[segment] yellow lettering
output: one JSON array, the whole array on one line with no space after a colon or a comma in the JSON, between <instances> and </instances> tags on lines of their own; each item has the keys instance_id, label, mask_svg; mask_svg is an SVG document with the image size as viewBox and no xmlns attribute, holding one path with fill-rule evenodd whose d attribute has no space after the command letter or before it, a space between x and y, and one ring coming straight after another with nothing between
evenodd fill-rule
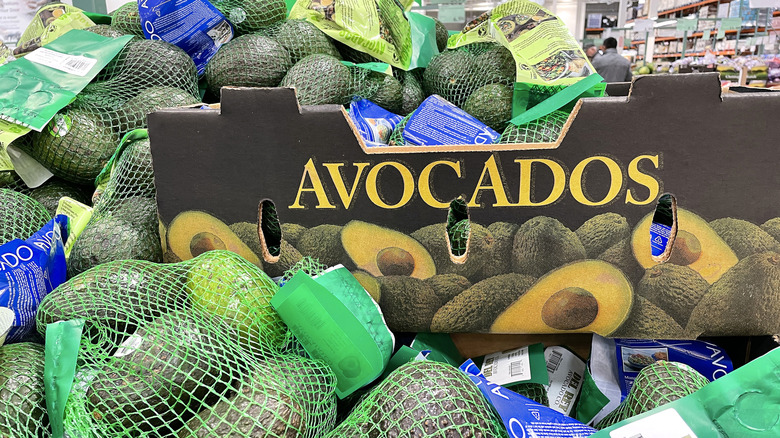
<instances>
[{"instance_id":1,"label":"yellow lettering","mask_svg":"<svg viewBox=\"0 0 780 438\"><path fill-rule=\"evenodd\" d=\"M456 161L446 161L443 160L430 163L424 168L420 174L418 181L418 189L421 199L428 205L435 208L449 208L449 203L442 202L435 198L430 186L430 177L434 168L439 165L445 165L455 170L456 176L460 179L461 175L460 163Z\"/></svg>"},{"instance_id":2,"label":"yellow lettering","mask_svg":"<svg viewBox=\"0 0 780 438\"><path fill-rule=\"evenodd\" d=\"M626 195L626 204L647 205L657 198L660 192L660 186L658 181L651 175L643 173L639 170L639 162L642 160L649 160L657 170L659 167L659 159L658 155L641 155L630 161L628 168L628 177L633 181L649 189L649 195L645 200L639 201L634 198L631 187L628 189Z\"/></svg>"},{"instance_id":3,"label":"yellow lettering","mask_svg":"<svg viewBox=\"0 0 780 438\"><path fill-rule=\"evenodd\" d=\"M396 162L382 162L373 167L367 175L366 188L367 194L370 200L376 205L382 208L389 209L393 209L401 207L410 201L414 192L414 179L410 170L400 163ZM387 204L381 197L379 193L377 181L379 173L386 166L392 167L399 171L403 182L403 192L400 200L395 204Z\"/></svg>"},{"instance_id":4,"label":"yellow lettering","mask_svg":"<svg viewBox=\"0 0 780 438\"><path fill-rule=\"evenodd\" d=\"M491 155L491 157L486 161L477 186L468 204L468 207L481 207L481 204L477 203L477 199L480 195L480 191L485 190L489 190L493 192L497 202L492 206L496 207L517 206L517 204L511 204L506 195L502 176L495 159L495 155ZM491 181L489 185L483 185L487 173Z\"/></svg>"},{"instance_id":5,"label":"yellow lettering","mask_svg":"<svg viewBox=\"0 0 780 438\"><path fill-rule=\"evenodd\" d=\"M514 162L520 164L520 177L519 206L543 206L551 204L559 199L565 190L566 180L566 174L562 166L558 163L552 160L546 159L518 159ZM534 162L546 165L552 171L554 184L550 194L544 201L535 203L531 199L531 190L534 186L532 178L532 170Z\"/></svg>"},{"instance_id":6,"label":"yellow lettering","mask_svg":"<svg viewBox=\"0 0 780 438\"><path fill-rule=\"evenodd\" d=\"M618 195L623 184L623 177L622 172L618 164L613 160L607 157L599 156L590 157L580 162L572 171L570 181L570 190L573 198L582 204L590 206L597 206L604 205L612 201ZM591 201L586 197L582 186L584 170L588 164L595 161L600 161L606 165L610 173L610 188L605 198L600 201Z\"/></svg>"},{"instance_id":7,"label":"yellow lettering","mask_svg":"<svg viewBox=\"0 0 780 438\"><path fill-rule=\"evenodd\" d=\"M370 163L354 163L354 165L357 169L356 175L351 189L350 189L348 194L347 189L340 170L344 163L324 163L323 166L327 168L339 196L345 209L349 209L360 180L363 171Z\"/></svg>"},{"instance_id":8,"label":"yellow lettering","mask_svg":"<svg viewBox=\"0 0 780 438\"><path fill-rule=\"evenodd\" d=\"M287 208L294 209L301 209L306 208L300 204L301 197L303 192L314 192L318 200L318 204L316 208L325 208L329 209L335 207L328 199L312 159L309 160L304 167L304 171L294 204L291 205ZM305 187L307 176L311 182L311 187Z\"/></svg>"}]
</instances>

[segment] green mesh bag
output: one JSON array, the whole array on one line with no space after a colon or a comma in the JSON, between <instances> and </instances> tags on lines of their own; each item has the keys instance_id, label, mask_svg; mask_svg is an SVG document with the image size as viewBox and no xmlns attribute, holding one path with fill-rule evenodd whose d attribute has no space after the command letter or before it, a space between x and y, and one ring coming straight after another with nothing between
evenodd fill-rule
<instances>
[{"instance_id":1,"label":"green mesh bag","mask_svg":"<svg viewBox=\"0 0 780 438\"><path fill-rule=\"evenodd\" d=\"M343 105L348 104L353 93L354 85L353 72L337 58L329 55L321 54L314 54L304 58L294 65L286 74L280 84L281 87L295 87L300 105L338 104Z\"/></svg>"},{"instance_id":2,"label":"green mesh bag","mask_svg":"<svg viewBox=\"0 0 780 438\"><path fill-rule=\"evenodd\" d=\"M156 262L162 262L162 252L157 215L156 194L150 144L147 138L128 142L113 163L113 169L104 192L96 200L92 217L73 245L68 262L68 272L71 277L100 264L116 260L146 260Z\"/></svg>"},{"instance_id":3,"label":"green mesh bag","mask_svg":"<svg viewBox=\"0 0 780 438\"><path fill-rule=\"evenodd\" d=\"M73 184L55 177L40 186L29 190L29 196L37 201L49 212L52 217L55 215L59 204L59 200L63 197L68 197L89 206L91 194L90 187Z\"/></svg>"},{"instance_id":4,"label":"green mesh bag","mask_svg":"<svg viewBox=\"0 0 780 438\"><path fill-rule=\"evenodd\" d=\"M388 140L388 144L391 146L401 146L406 145L406 141L403 135L404 130L406 124L411 116L411 113L402 119L396 126Z\"/></svg>"},{"instance_id":5,"label":"green mesh bag","mask_svg":"<svg viewBox=\"0 0 780 438\"><path fill-rule=\"evenodd\" d=\"M353 76L353 87L352 100L367 99L387 110L394 113L401 113L403 104L403 86L400 81L393 76L378 72L365 69L358 66L354 66L350 68Z\"/></svg>"},{"instance_id":6,"label":"green mesh bag","mask_svg":"<svg viewBox=\"0 0 780 438\"><path fill-rule=\"evenodd\" d=\"M238 255L228 251L210 251L185 262L162 264L134 260L110 262L91 269L67 281L44 298L37 314L38 330L43 333L48 322L81 317L85 323L79 351L79 362L73 387L65 407L65 427L67 435L93 438L112 437L319 437L331 430L335 421L335 376L327 365L298 353L301 349L286 346L293 339L269 301L279 288L264 272Z\"/></svg>"},{"instance_id":7,"label":"green mesh bag","mask_svg":"<svg viewBox=\"0 0 780 438\"><path fill-rule=\"evenodd\" d=\"M543 384L537 383L528 382L507 386L507 388L540 404L548 407L549 401L547 392Z\"/></svg>"},{"instance_id":8,"label":"green mesh bag","mask_svg":"<svg viewBox=\"0 0 780 438\"><path fill-rule=\"evenodd\" d=\"M447 230L450 239L451 251L454 256L461 256L466 253L470 230L470 221L467 219L463 219L458 222Z\"/></svg>"},{"instance_id":9,"label":"green mesh bag","mask_svg":"<svg viewBox=\"0 0 780 438\"><path fill-rule=\"evenodd\" d=\"M114 38L124 36L125 34L124 32L113 26L104 24L99 24L84 29L84 30L106 37Z\"/></svg>"},{"instance_id":10,"label":"green mesh bag","mask_svg":"<svg viewBox=\"0 0 780 438\"><path fill-rule=\"evenodd\" d=\"M218 97L222 86L277 87L292 66L290 54L280 43L268 37L255 34L251 34L238 37L221 47L206 66L205 77L211 94Z\"/></svg>"},{"instance_id":11,"label":"green mesh bag","mask_svg":"<svg viewBox=\"0 0 780 438\"><path fill-rule=\"evenodd\" d=\"M138 4L135 0L122 5L111 14L111 26L119 31L129 35L135 35L140 37L144 37L144 34L138 7Z\"/></svg>"},{"instance_id":12,"label":"green mesh bag","mask_svg":"<svg viewBox=\"0 0 780 438\"><path fill-rule=\"evenodd\" d=\"M18 438L47 438L51 436L46 408L43 376L44 372L44 346L33 343L17 343L0 346L0 436Z\"/></svg>"},{"instance_id":13,"label":"green mesh bag","mask_svg":"<svg viewBox=\"0 0 780 438\"><path fill-rule=\"evenodd\" d=\"M689 366L681 363L664 361L657 361L641 370L625 400L613 412L596 424L596 429L603 429L626 419L664 405L693 393L709 383L708 379Z\"/></svg>"},{"instance_id":14,"label":"green mesh bag","mask_svg":"<svg viewBox=\"0 0 780 438\"><path fill-rule=\"evenodd\" d=\"M562 111L554 111L547 115L523 125L517 126L510 123L500 137L499 143L505 144L526 143L553 143L557 141L569 117L569 113Z\"/></svg>"},{"instance_id":15,"label":"green mesh bag","mask_svg":"<svg viewBox=\"0 0 780 438\"><path fill-rule=\"evenodd\" d=\"M317 54L323 54L332 56L341 60L342 57L333 42L327 35L314 25L304 20L290 19L263 30L260 33L273 39L280 43L289 53L293 64L310 55Z\"/></svg>"},{"instance_id":16,"label":"green mesh bag","mask_svg":"<svg viewBox=\"0 0 780 438\"><path fill-rule=\"evenodd\" d=\"M0 171L0 189L7 189L12 190L26 194L29 194L29 189L18 174L13 170L8 170L4 171Z\"/></svg>"},{"instance_id":17,"label":"green mesh bag","mask_svg":"<svg viewBox=\"0 0 780 438\"><path fill-rule=\"evenodd\" d=\"M345 420L327 436L336 438L355 437L507 437L504 427L479 390L465 374L450 365L429 361L413 361L396 369L364 397Z\"/></svg>"},{"instance_id":18,"label":"green mesh bag","mask_svg":"<svg viewBox=\"0 0 780 438\"><path fill-rule=\"evenodd\" d=\"M211 2L233 25L237 36L241 36L250 33L256 32L280 22L285 19L287 10L285 2L281 0L216 0Z\"/></svg>"},{"instance_id":19,"label":"green mesh bag","mask_svg":"<svg viewBox=\"0 0 780 438\"><path fill-rule=\"evenodd\" d=\"M510 85L514 83L514 62L508 50L497 44L480 43L468 45L457 49L447 50L434 57L430 62L423 75L423 89L427 95L438 95L461 108L471 94L485 85L495 83ZM505 50L509 57L503 55Z\"/></svg>"},{"instance_id":20,"label":"green mesh bag","mask_svg":"<svg viewBox=\"0 0 780 438\"><path fill-rule=\"evenodd\" d=\"M294 264L291 268L284 272L283 277L283 281L286 282L290 280L298 271L302 271L312 277L323 273L328 267L321 263L316 259L305 255L301 260Z\"/></svg>"},{"instance_id":21,"label":"green mesh bag","mask_svg":"<svg viewBox=\"0 0 780 438\"><path fill-rule=\"evenodd\" d=\"M61 179L79 184L91 184L114 153L122 136L131 130L147 126L147 114L160 109L199 102L197 74L194 62L184 51L166 42L136 39L129 42L120 52L77 97L73 103L58 113L40 133L35 132L17 141L18 146Z\"/></svg>"},{"instance_id":22,"label":"green mesh bag","mask_svg":"<svg viewBox=\"0 0 780 438\"><path fill-rule=\"evenodd\" d=\"M447 43L449 38L449 34L448 30L444 24L440 21L438 19L434 18L435 23L436 41L439 52L443 52L447 47Z\"/></svg>"},{"instance_id":23,"label":"green mesh bag","mask_svg":"<svg viewBox=\"0 0 780 438\"><path fill-rule=\"evenodd\" d=\"M45 207L32 198L24 194L7 189L0 189L0 245L4 244L15 239L27 239L45 225L52 217Z\"/></svg>"},{"instance_id":24,"label":"green mesh bag","mask_svg":"<svg viewBox=\"0 0 780 438\"><path fill-rule=\"evenodd\" d=\"M420 106L426 97L425 93L422 88L421 79L422 74L418 71L405 71L398 69L393 69L394 76L402 83L402 101L400 115L405 116L410 114Z\"/></svg>"},{"instance_id":25,"label":"green mesh bag","mask_svg":"<svg viewBox=\"0 0 780 438\"><path fill-rule=\"evenodd\" d=\"M503 132L512 118L513 92L511 87L504 84L496 83L492 83L481 87L472 93L465 102L463 106L463 110L498 132Z\"/></svg>"}]
</instances>

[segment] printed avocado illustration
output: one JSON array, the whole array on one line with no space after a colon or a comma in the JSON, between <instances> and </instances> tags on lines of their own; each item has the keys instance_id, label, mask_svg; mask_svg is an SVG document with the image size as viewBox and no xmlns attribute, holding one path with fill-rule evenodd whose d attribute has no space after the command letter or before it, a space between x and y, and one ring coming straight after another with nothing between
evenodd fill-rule
<instances>
[{"instance_id":1,"label":"printed avocado illustration","mask_svg":"<svg viewBox=\"0 0 780 438\"><path fill-rule=\"evenodd\" d=\"M751 255L741 261L722 276L718 281L711 285L692 313L687 327L694 335L727 333L734 336L755 335L780 332L780 322L777 317L780 312L780 253L764 252Z\"/></svg>"},{"instance_id":2,"label":"printed avocado illustration","mask_svg":"<svg viewBox=\"0 0 780 438\"><path fill-rule=\"evenodd\" d=\"M663 263L648 269L636 288L637 295L642 296L665 311L681 326L685 327L693 310L700 301L709 287L708 283L694 270L686 266L680 266L669 263Z\"/></svg>"},{"instance_id":3,"label":"printed avocado illustration","mask_svg":"<svg viewBox=\"0 0 780 438\"><path fill-rule=\"evenodd\" d=\"M621 338L646 338L671 339L687 339L691 338L684 328L663 310L642 296L637 295L630 313L623 324L615 331L609 335L610 337Z\"/></svg>"},{"instance_id":4,"label":"printed avocado illustration","mask_svg":"<svg viewBox=\"0 0 780 438\"><path fill-rule=\"evenodd\" d=\"M738 258L726 242L699 216L678 206L677 211L678 228L677 235L671 255L670 262L678 264L684 264L696 271L710 284L714 283L727 271L738 262ZM631 242L634 255L636 259L643 268L647 269L658 264L652 259L650 243L650 227L652 223L653 212L643 218L636 226L632 235Z\"/></svg>"},{"instance_id":5,"label":"printed avocado illustration","mask_svg":"<svg viewBox=\"0 0 780 438\"><path fill-rule=\"evenodd\" d=\"M596 258L605 251L622 240L630 236L631 230L627 220L622 216L615 213L604 213L593 217L582 224L575 232L586 251L588 258Z\"/></svg>"},{"instance_id":6,"label":"printed avocado illustration","mask_svg":"<svg viewBox=\"0 0 780 438\"><path fill-rule=\"evenodd\" d=\"M479 276L484 279L512 272L512 253L515 235L520 225L506 222L496 222L489 225L487 229L492 236L494 240L489 258L490 262L485 264Z\"/></svg>"},{"instance_id":7,"label":"printed avocado illustration","mask_svg":"<svg viewBox=\"0 0 780 438\"><path fill-rule=\"evenodd\" d=\"M759 227L773 237L780 243L780 218L774 218L767 221Z\"/></svg>"},{"instance_id":8,"label":"printed avocado illustration","mask_svg":"<svg viewBox=\"0 0 780 438\"><path fill-rule=\"evenodd\" d=\"M494 240L489 231L481 225L471 222L469 226L469 234L466 253L455 258L451 251L452 247L446 229L446 224L434 224L419 229L411 233L411 237L420 242L427 250L436 265L436 273L441 274L454 273L465 277L472 281L487 263L492 262L490 256Z\"/></svg>"},{"instance_id":9,"label":"printed avocado illustration","mask_svg":"<svg viewBox=\"0 0 780 438\"><path fill-rule=\"evenodd\" d=\"M566 227L556 219L544 216L538 216L526 221L515 234L512 259L514 272L539 277L562 265L586 258L586 251L576 234Z\"/></svg>"},{"instance_id":10,"label":"printed avocado illustration","mask_svg":"<svg viewBox=\"0 0 780 438\"><path fill-rule=\"evenodd\" d=\"M282 237L295 247L297 247L300 237L309 229L301 225L292 223L282 223L281 225Z\"/></svg>"},{"instance_id":11,"label":"printed avocado illustration","mask_svg":"<svg viewBox=\"0 0 780 438\"><path fill-rule=\"evenodd\" d=\"M731 248L740 260L745 258L755 253L769 251L776 252L780 252L780 244L774 237L758 226L743 220L731 218L723 218L709 222L712 228Z\"/></svg>"},{"instance_id":12,"label":"printed avocado illustration","mask_svg":"<svg viewBox=\"0 0 780 438\"><path fill-rule=\"evenodd\" d=\"M243 242L261 259L263 269L269 276L274 277L281 276L296 263L302 259L302 256L298 250L288 242L284 240L281 241L278 256L273 256L269 254L270 260L266 260L263 255L262 245L259 238L257 224L253 224L248 222L240 222L229 225L229 229Z\"/></svg>"},{"instance_id":13,"label":"printed avocado illustration","mask_svg":"<svg viewBox=\"0 0 780 438\"><path fill-rule=\"evenodd\" d=\"M381 295L379 303L387 323L392 330L407 332L428 332L434 315L442 303L429 285L422 280L413 277L403 276L383 276L377 278L381 287Z\"/></svg>"},{"instance_id":14,"label":"printed avocado illustration","mask_svg":"<svg viewBox=\"0 0 780 438\"><path fill-rule=\"evenodd\" d=\"M360 221L351 221L341 229L341 243L346 253L357 268L365 271L374 276L393 275L405 275L421 279L427 278L436 274L436 268L430 254L420 243L407 235L384 227Z\"/></svg>"},{"instance_id":15,"label":"printed avocado illustration","mask_svg":"<svg viewBox=\"0 0 780 438\"><path fill-rule=\"evenodd\" d=\"M475 284L446 303L435 313L431 326L431 332L487 332L498 315L512 303L528 291L533 284L535 279L529 276L518 274L506 274L486 279Z\"/></svg>"},{"instance_id":16,"label":"printed avocado illustration","mask_svg":"<svg viewBox=\"0 0 780 438\"><path fill-rule=\"evenodd\" d=\"M261 267L262 263L258 256L243 242L236 235L229 227L220 220L207 213L198 211L185 211L178 214L170 223L167 231L168 247L180 260L189 260L205 252L213 250L228 250L240 255L253 264Z\"/></svg>"},{"instance_id":17,"label":"printed avocado illustration","mask_svg":"<svg viewBox=\"0 0 780 438\"><path fill-rule=\"evenodd\" d=\"M438 274L424 280L427 284L431 286L438 297L441 299L442 303L446 303L465 290L472 286L471 282L466 278L457 274Z\"/></svg>"},{"instance_id":18,"label":"printed avocado illustration","mask_svg":"<svg viewBox=\"0 0 780 438\"><path fill-rule=\"evenodd\" d=\"M635 284L643 277L645 270L637 261L634 256L631 246L631 241L630 237L620 241L609 248L597 257L598 259L609 263L617 267L626 274L630 281Z\"/></svg>"},{"instance_id":19,"label":"printed avocado illustration","mask_svg":"<svg viewBox=\"0 0 780 438\"><path fill-rule=\"evenodd\" d=\"M343 264L349 269L354 268L349 257L346 253L342 244L341 232L343 227L339 225L324 224L307 229L299 238L297 247L301 254L315 258L327 266L334 266L338 264Z\"/></svg>"},{"instance_id":20,"label":"printed avocado illustration","mask_svg":"<svg viewBox=\"0 0 780 438\"><path fill-rule=\"evenodd\" d=\"M606 336L611 333L624 322L631 308L634 297L632 285L621 271L608 263L597 260L585 260L568 264L550 272L540 279L524 294L506 308L494 321L490 329L492 333L540 333L562 331L592 332Z\"/></svg>"}]
</instances>

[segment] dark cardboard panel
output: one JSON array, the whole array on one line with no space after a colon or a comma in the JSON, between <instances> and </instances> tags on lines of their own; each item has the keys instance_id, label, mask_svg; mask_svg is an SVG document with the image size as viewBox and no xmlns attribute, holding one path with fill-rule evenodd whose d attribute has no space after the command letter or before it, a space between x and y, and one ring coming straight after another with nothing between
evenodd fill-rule
<instances>
[{"instance_id":1,"label":"dark cardboard panel","mask_svg":"<svg viewBox=\"0 0 780 438\"><path fill-rule=\"evenodd\" d=\"M447 211L426 205L416 190L404 208L386 209L374 205L366 194L366 173L375 164L391 160L408 168L416 182L425 165L438 160L460 161L462 173L459 179L451 169L439 166L431 178L432 193L445 203L461 195L470 200L491 152L446 153L404 154L367 155L363 152L338 106L298 113L291 89L225 89L221 115L215 110L167 110L150 115L150 132L160 200L160 214L166 224L180 211L197 208L218 212L225 221L255 221L258 202L267 197L276 203L282 221L312 226L323 223L343 224L353 219L382 223L405 232L445 219ZM507 197L517 203L521 167L513 162L517 159L542 158L558 161L570 173L579 162L591 156L608 156L621 166L624 180L618 196L608 205L593 207L575 201L568 186L556 204L542 207L490 207L497 201L491 191L483 191L479 199L482 208L470 208L471 217L478 222L505 220L519 222L540 214L559 218L566 226L575 227L596 214L607 211L621 212L632 223L652 211L654 204L626 205L626 189L632 189L636 198L647 198L649 191L626 177L626 166L640 154L658 155L660 164L656 170L645 159L643 169L657 178L662 191L674 192L681 207L693 210L709 220L735 214L756 224L778 215L775 200L780 199L780 177L776 171L777 150L769 144L774 132L770 120L780 102L775 95L728 96L721 102L717 74L638 78L629 99L585 99L565 138L556 150L500 152L493 154L503 173ZM301 196L304 209L286 209L294 203L306 163L312 159L333 208L317 209L317 197L309 191ZM372 163L364 172L349 210L344 208L323 163L345 162L342 171L347 188L351 189L356 173L355 162ZM603 199L611 181L606 166L598 162L587 166L584 191L593 200ZM386 167L380 174L378 192L389 205L401 199L403 192L402 176L393 167ZM533 177L535 199L545 199L553 186L552 172L540 166ZM751 193L749 206L744 205L747 193Z\"/></svg>"},{"instance_id":2,"label":"dark cardboard panel","mask_svg":"<svg viewBox=\"0 0 780 438\"><path fill-rule=\"evenodd\" d=\"M696 213L706 221L732 216L758 225L780 215L780 175L776 170L779 155L773 142L776 114L780 113L780 95L773 93L729 94L721 97L718 74L644 76L633 81L629 96L581 100L569 120L568 130L558 145L515 145L513 151L501 146L482 147L402 148L363 149L341 106L299 107L291 89L223 89L221 110L178 109L161 111L148 116L160 218L166 227L179 212L204 210L229 225L239 221L257 222L258 203L267 198L275 203L281 222L313 226L362 220L407 234L427 225L446 222L449 202L459 196L470 202L469 219L484 226L502 220L520 225L536 215L556 218L572 231L597 214L612 212L624 216L632 230L640 219L654 211L656 199L666 191L675 195L678 207ZM753 314L773 313L780 303L756 301L750 315L730 310L720 327L740 327L737 334L722 330L708 335L769 334L780 330L775 318L760 318ZM554 201L538 206L555 188L560 190ZM740 281L757 282L757 290L764 286L757 278L741 277ZM773 328L751 329L754 320ZM437 162L426 185L424 175ZM780 263L779 254L767 262L773 265ZM650 331L644 337L667 337ZM637 278L629 279L635 295ZM318 186L317 193L300 189ZM475 274L472 283L483 279Z\"/></svg>"}]
</instances>

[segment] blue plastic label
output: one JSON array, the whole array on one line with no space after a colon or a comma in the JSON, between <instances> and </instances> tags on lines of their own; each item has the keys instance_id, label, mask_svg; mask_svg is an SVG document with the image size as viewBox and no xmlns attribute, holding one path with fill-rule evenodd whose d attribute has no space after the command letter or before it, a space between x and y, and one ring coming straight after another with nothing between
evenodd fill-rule
<instances>
[{"instance_id":1,"label":"blue plastic label","mask_svg":"<svg viewBox=\"0 0 780 438\"><path fill-rule=\"evenodd\" d=\"M6 342L10 343L26 340L35 329L35 317L39 303L50 292L66 280L66 266L63 242L67 239L67 216L58 215L26 241L16 239L0 246L0 306L10 308L15 313L15 321L8 335Z\"/></svg>"},{"instance_id":2,"label":"blue plastic label","mask_svg":"<svg viewBox=\"0 0 780 438\"><path fill-rule=\"evenodd\" d=\"M460 368L478 387L500 416L511 438L524 438L528 437L539 438L584 438L596 433L596 430L548 407L537 403L527 398L496 384L489 382L481 373L478 368L470 358Z\"/></svg>"},{"instance_id":3,"label":"blue plastic label","mask_svg":"<svg viewBox=\"0 0 780 438\"><path fill-rule=\"evenodd\" d=\"M402 121L402 117L386 110L367 99L351 102L349 112L351 120L360 133L365 142L367 147L386 146L390 136L395 128Z\"/></svg>"},{"instance_id":4,"label":"blue plastic label","mask_svg":"<svg viewBox=\"0 0 780 438\"><path fill-rule=\"evenodd\" d=\"M733 370L733 365L731 360L723 349L711 343L698 341L615 339L616 354L621 390L621 401L626 398L635 380L642 368L660 360L679 362L688 365L712 381L729 373Z\"/></svg>"},{"instance_id":5,"label":"blue plastic label","mask_svg":"<svg viewBox=\"0 0 780 438\"><path fill-rule=\"evenodd\" d=\"M403 136L408 143L416 145L451 145L494 144L501 136L495 131L477 119L456 106L437 95L432 95L425 100L414 112L407 122Z\"/></svg>"},{"instance_id":6,"label":"blue plastic label","mask_svg":"<svg viewBox=\"0 0 780 438\"><path fill-rule=\"evenodd\" d=\"M230 41L234 34L232 27L222 14L210 2L203 0L138 0L139 12L145 37L154 40L162 40L175 45L184 50L194 61L198 70L198 74L202 75L207 64L221 46Z\"/></svg>"},{"instance_id":7,"label":"blue plastic label","mask_svg":"<svg viewBox=\"0 0 780 438\"><path fill-rule=\"evenodd\" d=\"M660 257L666 250L671 233L672 227L657 223L651 223L650 232L651 254L655 257Z\"/></svg>"}]
</instances>

